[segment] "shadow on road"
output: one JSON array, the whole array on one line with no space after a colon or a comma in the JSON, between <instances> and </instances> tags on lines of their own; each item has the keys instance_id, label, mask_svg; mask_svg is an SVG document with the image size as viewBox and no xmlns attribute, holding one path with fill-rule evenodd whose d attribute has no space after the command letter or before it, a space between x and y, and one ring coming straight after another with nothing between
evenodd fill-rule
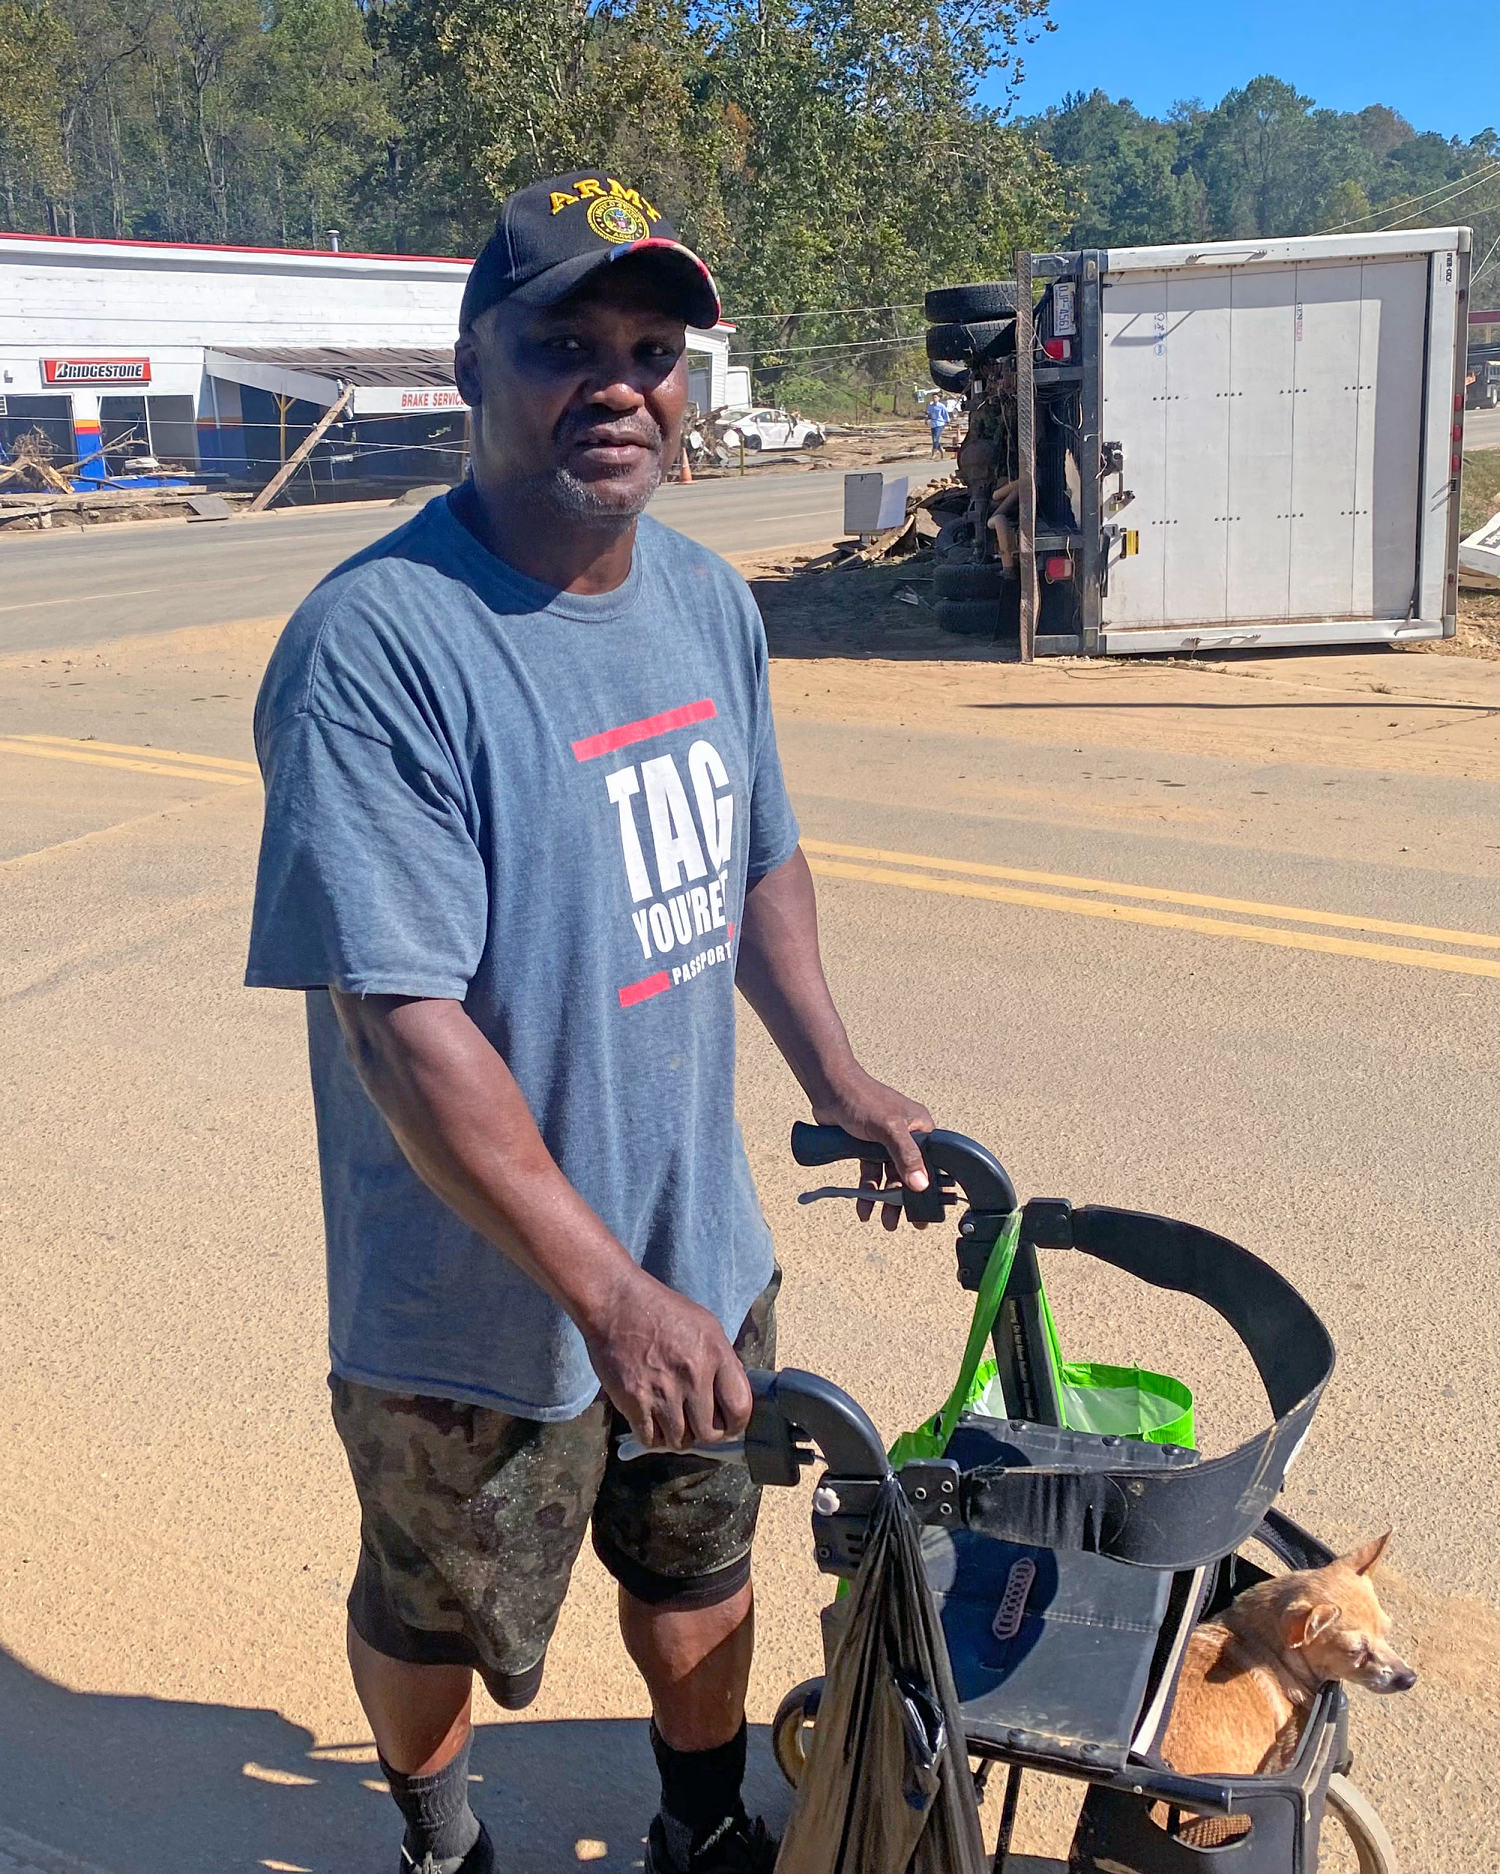
<instances>
[{"instance_id":1,"label":"shadow on road","mask_svg":"<svg viewBox=\"0 0 1500 1874\"><path fill-rule=\"evenodd\" d=\"M368 1746L315 1748L311 1733L271 1711L123 1695L76 1693L32 1671L0 1647L0 1824L113 1874L299 1874L377 1874L397 1867L399 1822ZM581 1720L485 1724L477 1729L471 1763L474 1806L496 1839L502 1866L524 1867L531 1874L562 1874L585 1865L601 1874L623 1874L642 1865L642 1840L657 1796L654 1768L643 1720ZM779 1831L788 1810L788 1795L771 1761L765 1727L755 1727L746 1802Z\"/></svg>"},{"instance_id":2,"label":"shadow on road","mask_svg":"<svg viewBox=\"0 0 1500 1874\"><path fill-rule=\"evenodd\" d=\"M1015 662L1018 654L1014 641L958 636L939 629L927 597L930 587L931 562L901 562L793 576L751 570L747 577L764 621L770 653L775 658L848 658L857 660ZM801 549L787 549L784 563L795 564ZM904 591L916 602L911 604L897 595Z\"/></svg>"}]
</instances>

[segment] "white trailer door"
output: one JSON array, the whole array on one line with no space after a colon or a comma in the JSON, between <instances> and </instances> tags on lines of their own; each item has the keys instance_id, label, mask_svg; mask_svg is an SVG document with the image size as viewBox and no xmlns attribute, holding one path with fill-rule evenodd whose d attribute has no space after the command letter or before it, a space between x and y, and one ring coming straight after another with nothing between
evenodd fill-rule
<instances>
[{"instance_id":1,"label":"white trailer door","mask_svg":"<svg viewBox=\"0 0 1500 1874\"><path fill-rule=\"evenodd\" d=\"M1112 278L1103 298L1103 435L1124 445L1125 482L1137 498L1118 518L1139 533L1140 553L1113 565L1103 611L1107 649L1174 649L1201 626L1209 643L1293 641L1347 623L1401 623L1410 617L1416 577L1429 266L1425 256L1401 255L1274 264L1184 265Z\"/></svg>"},{"instance_id":2,"label":"white trailer door","mask_svg":"<svg viewBox=\"0 0 1500 1874\"><path fill-rule=\"evenodd\" d=\"M1289 315L1287 273L1257 270L1232 280L1230 459L1233 465L1226 581L1236 617L1282 622L1287 618L1290 594L1292 521L1290 517L1294 428L1295 318Z\"/></svg>"},{"instance_id":3,"label":"white trailer door","mask_svg":"<svg viewBox=\"0 0 1500 1874\"><path fill-rule=\"evenodd\" d=\"M1231 509L1232 309L1222 280L1186 273L1167 277L1165 371L1161 392L1165 410L1165 448L1163 535L1164 602L1167 608L1184 605L1206 622L1223 623L1230 616L1226 573L1229 517Z\"/></svg>"},{"instance_id":4,"label":"white trailer door","mask_svg":"<svg viewBox=\"0 0 1500 1874\"><path fill-rule=\"evenodd\" d=\"M1286 497L1291 517L1291 551L1287 617L1294 619L1347 619L1353 615L1353 513L1360 504L1356 451L1358 423L1362 267L1355 265L1326 264L1292 270L1286 281L1294 324L1293 367L1289 396L1293 411L1291 477ZM1413 460L1407 509L1415 500L1416 471ZM1414 556L1415 526L1407 528Z\"/></svg>"},{"instance_id":5,"label":"white trailer door","mask_svg":"<svg viewBox=\"0 0 1500 1874\"><path fill-rule=\"evenodd\" d=\"M1411 609L1421 615L1420 603L1413 607L1420 517L1413 491L1420 488L1424 385L1420 365L1426 340L1429 268L1423 259L1363 265L1356 441L1357 467L1354 515L1352 612L1354 616L1403 620ZM1446 477L1447 465L1440 455L1427 467L1440 481ZM1434 333L1432 351L1440 350Z\"/></svg>"}]
</instances>

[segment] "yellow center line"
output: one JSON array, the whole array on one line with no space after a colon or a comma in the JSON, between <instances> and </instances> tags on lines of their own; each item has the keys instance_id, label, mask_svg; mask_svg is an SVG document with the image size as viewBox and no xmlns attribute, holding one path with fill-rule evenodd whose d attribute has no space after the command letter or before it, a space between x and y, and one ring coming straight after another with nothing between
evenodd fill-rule
<instances>
[{"instance_id":1,"label":"yellow center line","mask_svg":"<svg viewBox=\"0 0 1500 1874\"><path fill-rule=\"evenodd\" d=\"M194 782L237 787L252 784L253 773L228 773L215 769L172 764L162 760L139 760L117 755L91 753L83 743L72 747L42 746L24 739L0 736L0 754L18 754L36 758L51 759L157 775Z\"/></svg>"},{"instance_id":2,"label":"yellow center line","mask_svg":"<svg viewBox=\"0 0 1500 1874\"><path fill-rule=\"evenodd\" d=\"M965 879L933 877L813 857L809 862L815 874L895 886L910 890L1065 912L1083 916L1232 938L1276 947L1355 957L1438 971L1500 978L1500 961L1333 937L1314 932L1289 931L1153 909L1141 905L1117 904L991 885Z\"/></svg>"},{"instance_id":3,"label":"yellow center line","mask_svg":"<svg viewBox=\"0 0 1500 1874\"><path fill-rule=\"evenodd\" d=\"M1500 949L1500 936L1423 926L1375 918L1256 902L1092 878L1057 875L1027 869L852 846L804 838L803 851L836 858L879 862L1009 881L1249 915L1406 937L1421 941Z\"/></svg>"},{"instance_id":4,"label":"yellow center line","mask_svg":"<svg viewBox=\"0 0 1500 1874\"><path fill-rule=\"evenodd\" d=\"M162 759L180 764L221 769L252 778L258 778L258 769L255 763L235 758L228 758L146 746L117 744L92 738L86 740L45 734L24 734L7 740L73 749L78 748L151 760Z\"/></svg>"}]
</instances>

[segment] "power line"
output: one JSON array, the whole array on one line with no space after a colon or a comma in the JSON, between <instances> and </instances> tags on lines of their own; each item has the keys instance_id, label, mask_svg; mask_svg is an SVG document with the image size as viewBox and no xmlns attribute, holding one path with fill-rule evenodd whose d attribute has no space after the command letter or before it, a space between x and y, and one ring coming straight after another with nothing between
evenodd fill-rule
<instances>
[{"instance_id":1,"label":"power line","mask_svg":"<svg viewBox=\"0 0 1500 1874\"><path fill-rule=\"evenodd\" d=\"M795 319L863 313L912 310L922 306L925 302L918 301L875 306L837 308L736 315L733 324L738 325L756 322L783 319Z\"/></svg>"},{"instance_id":2,"label":"power line","mask_svg":"<svg viewBox=\"0 0 1500 1874\"><path fill-rule=\"evenodd\" d=\"M1500 171L1500 162L1492 162L1487 168L1456 179L1449 179L1422 195L1405 197L1370 210L1365 215L1323 230L1325 234L1345 231L1381 217L1392 215L1403 218L1426 207L1436 198L1467 182L1477 183Z\"/></svg>"},{"instance_id":3,"label":"power line","mask_svg":"<svg viewBox=\"0 0 1500 1874\"><path fill-rule=\"evenodd\" d=\"M1443 183L1421 195L1407 197L1371 210L1364 215L1322 230L1323 234L1333 234L1349 230L1382 216L1392 215L1403 220L1414 212L1436 204L1434 199L1452 191L1463 192L1465 186L1476 187L1500 173L1500 160L1496 160L1477 171L1456 179L1447 179Z\"/></svg>"},{"instance_id":4,"label":"power line","mask_svg":"<svg viewBox=\"0 0 1500 1874\"><path fill-rule=\"evenodd\" d=\"M915 347L920 341L916 335L808 346L791 346L767 345L753 349L735 349L732 355L732 362L749 357L774 356L787 356L795 354L864 351L887 347Z\"/></svg>"},{"instance_id":5,"label":"power line","mask_svg":"<svg viewBox=\"0 0 1500 1874\"><path fill-rule=\"evenodd\" d=\"M1434 208L1449 208L1453 201L1471 193L1500 176L1500 162L1487 174L1480 174L1453 190L1449 195L1434 203L1430 203L1420 212L1425 214ZM1403 221L1409 219L1412 214L1419 211L1406 210L1398 218Z\"/></svg>"},{"instance_id":6,"label":"power line","mask_svg":"<svg viewBox=\"0 0 1500 1874\"><path fill-rule=\"evenodd\" d=\"M1405 197L1370 210L1364 215L1322 230L1323 233L1336 233L1348 230L1385 215L1405 216L1426 204L1431 198L1441 195L1455 186L1455 179L1448 179L1422 195ZM1487 174L1500 170L1500 162L1492 162L1487 169L1477 172L1481 180ZM1462 182L1471 178L1462 177L1456 180Z\"/></svg>"},{"instance_id":7,"label":"power line","mask_svg":"<svg viewBox=\"0 0 1500 1874\"><path fill-rule=\"evenodd\" d=\"M1500 175L1500 162L1488 172L1462 179L1451 187L1446 195L1420 208L1397 211L1397 221L1405 221L1418 214L1427 215L1435 209L1445 209L1451 206L1453 201L1471 193ZM1392 228L1372 231L1397 231Z\"/></svg>"}]
</instances>

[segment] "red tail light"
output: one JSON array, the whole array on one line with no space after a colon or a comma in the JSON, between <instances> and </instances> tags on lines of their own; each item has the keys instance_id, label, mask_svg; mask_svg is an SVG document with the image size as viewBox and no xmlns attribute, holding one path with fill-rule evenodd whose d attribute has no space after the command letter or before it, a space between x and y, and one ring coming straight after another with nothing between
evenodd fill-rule
<instances>
[{"instance_id":1,"label":"red tail light","mask_svg":"<svg viewBox=\"0 0 1500 1874\"><path fill-rule=\"evenodd\" d=\"M1072 562L1067 554L1053 554L1044 559L1043 576L1047 583L1059 583L1072 577Z\"/></svg>"},{"instance_id":2,"label":"red tail light","mask_svg":"<svg viewBox=\"0 0 1500 1874\"><path fill-rule=\"evenodd\" d=\"M1056 337L1043 340L1042 349L1048 358L1057 362L1067 362L1070 357L1070 342L1067 338Z\"/></svg>"}]
</instances>

